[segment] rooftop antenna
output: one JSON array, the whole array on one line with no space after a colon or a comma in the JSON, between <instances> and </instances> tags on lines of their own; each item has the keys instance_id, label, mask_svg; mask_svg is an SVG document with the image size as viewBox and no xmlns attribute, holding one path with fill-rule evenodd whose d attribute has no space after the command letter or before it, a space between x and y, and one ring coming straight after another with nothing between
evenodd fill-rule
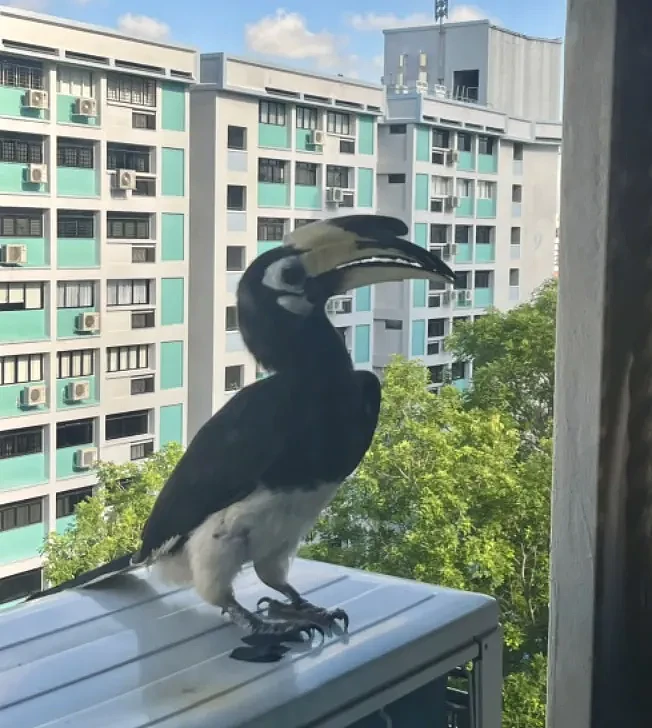
<instances>
[{"instance_id":1,"label":"rooftop antenna","mask_svg":"<svg viewBox=\"0 0 652 728\"><path fill-rule=\"evenodd\" d=\"M435 0L434 15L435 13L435 21L439 23L438 62L438 85L445 86L445 40L444 19L449 18L449 0Z\"/></svg>"}]
</instances>

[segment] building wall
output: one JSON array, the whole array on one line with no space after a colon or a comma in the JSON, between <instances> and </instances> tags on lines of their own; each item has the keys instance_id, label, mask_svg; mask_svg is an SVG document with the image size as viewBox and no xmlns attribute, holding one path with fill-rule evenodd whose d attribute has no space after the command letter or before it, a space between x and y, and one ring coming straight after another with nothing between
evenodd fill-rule
<instances>
[{"instance_id":1,"label":"building wall","mask_svg":"<svg viewBox=\"0 0 652 728\"><path fill-rule=\"evenodd\" d=\"M187 339L189 212L189 84L195 76L196 54L191 50L127 39L115 33L4 8L0 12L0 134L23 151L28 137L42 150L47 180L44 184L29 183L29 167L8 152L6 143L0 156L0 215L11 222L0 221L0 248L14 244L25 245L28 260L16 265L0 259L0 506L0 595L11 590L4 578L40 567L39 548L47 531L65 528L72 509L62 496L96 484L96 475L77 461L78 451L93 447L98 459L127 462L174 439L185 444L188 355ZM119 437L106 438L106 421L112 415L139 411L148 413L130 429L125 421ZM116 167L127 170L145 164L137 175L140 193L115 189ZM149 300L140 299L141 287L121 288L119 306L109 297L110 281L149 280ZM21 311L19 287L43 287L42 306ZM13 368L16 361L24 374L28 355L43 355L40 376L27 369L31 382L16 381ZM8 225L31 215L42 216L42 233L37 236L24 227L13 231ZM23 400L26 387L45 385L45 401L29 407ZM78 331L81 314L99 313L99 328L88 332ZM48 93L43 108L27 108L25 101L30 90ZM94 99L97 113L84 116L77 113L76 98ZM64 433L61 425L91 420L89 433ZM93 283L94 300L77 300L80 281ZM72 400L70 387L87 383L88 391L81 400ZM64 214L69 214L67 226L92 218L93 230L64 227ZM42 434L41 446L25 439L26 427ZM59 368L59 355L69 351L73 369ZM121 228L107 219L119 213L132 218ZM134 215L141 215L139 231L146 239L132 237ZM109 349L130 346L135 348L109 360ZM121 99L114 99L116 75L124 80ZM31 512L13 506L33 500ZM66 294L58 293L62 283L71 286ZM136 382L153 376L153 386ZM143 386L143 393L132 393L132 387ZM156 95L147 97L144 84ZM131 262L142 254L144 262ZM39 47L29 45L38 37Z\"/></svg>"}]
</instances>

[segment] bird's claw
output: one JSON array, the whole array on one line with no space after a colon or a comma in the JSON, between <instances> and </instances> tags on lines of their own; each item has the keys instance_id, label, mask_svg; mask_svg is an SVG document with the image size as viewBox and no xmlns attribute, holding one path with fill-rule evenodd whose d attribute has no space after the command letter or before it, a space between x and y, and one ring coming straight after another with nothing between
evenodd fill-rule
<instances>
[{"instance_id":1,"label":"bird's claw","mask_svg":"<svg viewBox=\"0 0 652 728\"><path fill-rule=\"evenodd\" d=\"M329 610L315 606L306 601L299 604L284 603L268 597L264 597L258 600L257 609L266 611L268 617L289 620L307 620L320 628L320 634L324 637L324 629L330 634L335 623L341 620L344 632L348 631L349 619L348 614L341 608Z\"/></svg>"}]
</instances>

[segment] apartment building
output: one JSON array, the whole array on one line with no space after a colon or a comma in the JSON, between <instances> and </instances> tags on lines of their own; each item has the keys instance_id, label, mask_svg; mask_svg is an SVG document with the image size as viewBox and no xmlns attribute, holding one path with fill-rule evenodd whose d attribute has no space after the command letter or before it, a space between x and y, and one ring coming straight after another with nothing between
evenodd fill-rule
<instances>
[{"instance_id":1,"label":"apartment building","mask_svg":"<svg viewBox=\"0 0 652 728\"><path fill-rule=\"evenodd\" d=\"M196 55L193 50L131 39L118 33L8 8L0 8L0 605L41 587L41 559L38 552L47 531L66 529L76 504L90 493L96 480L91 468L98 459L120 462L138 461L169 441L185 442L187 364L189 87L196 75Z\"/></svg>"},{"instance_id":2,"label":"apartment building","mask_svg":"<svg viewBox=\"0 0 652 728\"><path fill-rule=\"evenodd\" d=\"M242 272L257 255L281 244L285 234L304 224L334 215L376 211L377 128L384 105L384 90L378 85L268 65L219 53L201 56L200 84L191 90L191 261L192 294L189 305L191 359L189 363L189 438L234 392L263 375L245 349L238 327L234 295ZM373 290L369 287L331 299L327 306L358 367L371 368L373 348Z\"/></svg>"},{"instance_id":3,"label":"apartment building","mask_svg":"<svg viewBox=\"0 0 652 728\"><path fill-rule=\"evenodd\" d=\"M443 343L458 322L476 319L493 306L503 310L528 299L534 290L553 274L558 202L558 177L561 130L560 114L561 42L529 38L480 22L385 31L385 61L386 111L379 129L377 181L378 209L406 220L414 241L437 252L457 273L453 287L418 281L384 284L375 289L373 367L380 372L394 352L424 360L429 367L433 389L450 382L465 389L473 372L471 362L454 362Z\"/></svg>"}]
</instances>

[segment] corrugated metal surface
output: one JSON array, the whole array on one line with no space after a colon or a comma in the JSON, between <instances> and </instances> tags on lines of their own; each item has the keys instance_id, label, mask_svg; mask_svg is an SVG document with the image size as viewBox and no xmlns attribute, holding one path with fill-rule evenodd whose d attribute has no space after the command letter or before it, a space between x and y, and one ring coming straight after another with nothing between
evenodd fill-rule
<instances>
[{"instance_id":1,"label":"corrugated metal surface","mask_svg":"<svg viewBox=\"0 0 652 728\"><path fill-rule=\"evenodd\" d=\"M0 727L31 728L38 726L81 728L140 728L144 726L223 728L250 726L290 728L311 724L438 659L473 643L474 639L497 628L497 603L488 598L297 559L291 573L293 584L313 602L326 607L343 606L351 619L349 636L327 639L322 647L295 646L278 664L241 663L227 657L243 633L215 609L201 602L193 590L166 588L142 571L116 579L108 586L68 592L11 609L0 615ZM237 582L236 593L249 609L268 591L248 569Z\"/></svg>"}]
</instances>

